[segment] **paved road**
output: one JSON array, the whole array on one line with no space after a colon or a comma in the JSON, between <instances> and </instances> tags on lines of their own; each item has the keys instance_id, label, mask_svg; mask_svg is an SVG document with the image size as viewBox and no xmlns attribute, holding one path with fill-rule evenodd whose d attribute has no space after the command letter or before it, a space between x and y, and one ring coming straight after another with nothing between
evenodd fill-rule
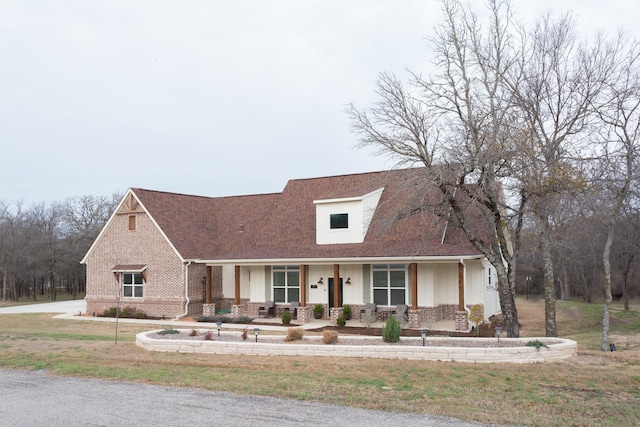
<instances>
[{"instance_id":1,"label":"paved road","mask_svg":"<svg viewBox=\"0 0 640 427\"><path fill-rule=\"evenodd\" d=\"M22 371L0 370L0 421L2 425L17 427L40 425L51 427L66 426L231 426L297 426L304 425L357 426L458 426L469 427L480 425L460 422L456 420L422 415L393 413L266 397L249 396L189 389L97 380L64 378L50 376L42 371Z\"/></svg>"}]
</instances>

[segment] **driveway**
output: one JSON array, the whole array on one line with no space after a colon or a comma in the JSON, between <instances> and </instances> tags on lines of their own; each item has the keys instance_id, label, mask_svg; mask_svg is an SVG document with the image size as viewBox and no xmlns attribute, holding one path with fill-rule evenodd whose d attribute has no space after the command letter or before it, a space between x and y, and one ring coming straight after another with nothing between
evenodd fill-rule
<instances>
[{"instance_id":1,"label":"driveway","mask_svg":"<svg viewBox=\"0 0 640 427\"><path fill-rule=\"evenodd\" d=\"M2 307L0 302L0 314L32 313L43 313L47 312L56 313L60 313L77 314L86 311L86 303L84 299L76 300L47 303L31 304L7 307Z\"/></svg>"},{"instance_id":2,"label":"driveway","mask_svg":"<svg viewBox=\"0 0 640 427\"><path fill-rule=\"evenodd\" d=\"M290 426L313 425L348 426L456 426L469 427L481 425L461 422L457 420L416 414L394 413L301 401L180 388L97 380L54 377L42 371L13 371L0 369L0 383L2 387L2 398L0 402L0 417L2 424L17 427L43 425L51 427L74 426L230 426Z\"/></svg>"}]
</instances>

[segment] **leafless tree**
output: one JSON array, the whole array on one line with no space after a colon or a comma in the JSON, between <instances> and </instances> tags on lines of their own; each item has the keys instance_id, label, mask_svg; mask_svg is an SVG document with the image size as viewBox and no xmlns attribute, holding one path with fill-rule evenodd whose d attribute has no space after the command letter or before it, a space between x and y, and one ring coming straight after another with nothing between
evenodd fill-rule
<instances>
[{"instance_id":1,"label":"leafless tree","mask_svg":"<svg viewBox=\"0 0 640 427\"><path fill-rule=\"evenodd\" d=\"M406 87L394 75L382 74L376 86L380 101L368 110L360 110L352 105L348 108L353 130L359 135L361 145L378 148L380 153L392 156L401 164L419 164L431 172L425 185L437 187L442 196L441 202L452 215L456 222L476 249L486 256L497 272L500 301L508 336L519 337L519 328L515 297L515 249L507 226L513 215L520 216L525 202L517 184L512 187L511 170L515 148L512 141L521 137L513 127L515 123L513 99L504 80L518 55L519 28L514 24L508 2L489 1L490 17L487 27L483 27L474 13L456 0L447 0L443 2L444 19L432 41L437 72L428 79L414 73ZM474 216L479 210L469 209L468 202L482 207L481 211L486 213L481 227ZM515 241L522 221L516 218Z\"/></svg>"},{"instance_id":2,"label":"leafless tree","mask_svg":"<svg viewBox=\"0 0 640 427\"><path fill-rule=\"evenodd\" d=\"M603 248L602 259L604 270L603 286L605 298L603 306L603 317L601 343L601 350L608 351L609 307L612 301L611 282L611 249L614 243L615 229L630 192L632 184L638 177L638 162L640 151L640 47L635 43L626 42L626 37L620 34L614 64L609 71L602 102L597 105L597 115L603 126L599 127L600 143L597 147L600 152L595 161L595 182L603 196L600 200L608 202L606 208L599 211L605 214L599 216L606 228L606 241Z\"/></svg>"}]
</instances>

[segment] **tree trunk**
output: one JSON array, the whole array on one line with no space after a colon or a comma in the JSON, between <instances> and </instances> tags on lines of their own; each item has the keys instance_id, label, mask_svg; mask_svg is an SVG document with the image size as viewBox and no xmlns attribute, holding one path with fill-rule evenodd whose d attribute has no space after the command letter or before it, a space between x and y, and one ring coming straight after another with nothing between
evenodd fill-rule
<instances>
[{"instance_id":1,"label":"tree trunk","mask_svg":"<svg viewBox=\"0 0 640 427\"><path fill-rule=\"evenodd\" d=\"M512 274L508 273L504 268L496 268L498 283L498 291L502 314L504 319L507 337L511 338L515 338L519 337L519 323L517 309L515 299L515 272Z\"/></svg>"},{"instance_id":2,"label":"tree trunk","mask_svg":"<svg viewBox=\"0 0 640 427\"><path fill-rule=\"evenodd\" d=\"M545 300L545 332L547 337L557 337L556 312L555 307L556 297L553 264L551 252L551 244L549 236L548 219L544 214L539 218L540 226L540 237L542 250L543 274L543 284Z\"/></svg>"},{"instance_id":3,"label":"tree trunk","mask_svg":"<svg viewBox=\"0 0 640 427\"><path fill-rule=\"evenodd\" d=\"M603 351L608 351L608 335L610 323L609 308L612 301L611 284L610 250L613 242L614 224L613 222L608 226L607 237L604 248L603 253L604 281L604 288L605 300L602 311L603 315L602 326L601 349Z\"/></svg>"},{"instance_id":4,"label":"tree trunk","mask_svg":"<svg viewBox=\"0 0 640 427\"><path fill-rule=\"evenodd\" d=\"M5 268L3 272L3 278L2 297L2 302L5 303L6 303L7 299L7 269Z\"/></svg>"}]
</instances>

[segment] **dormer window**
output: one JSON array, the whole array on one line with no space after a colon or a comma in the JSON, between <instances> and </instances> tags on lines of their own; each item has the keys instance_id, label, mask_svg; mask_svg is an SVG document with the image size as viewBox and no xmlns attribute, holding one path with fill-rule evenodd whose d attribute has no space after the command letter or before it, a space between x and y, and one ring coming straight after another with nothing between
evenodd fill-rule
<instances>
[{"instance_id":1,"label":"dormer window","mask_svg":"<svg viewBox=\"0 0 640 427\"><path fill-rule=\"evenodd\" d=\"M330 214L330 229L349 229L349 218L348 213L340 213L336 214Z\"/></svg>"},{"instance_id":2,"label":"dormer window","mask_svg":"<svg viewBox=\"0 0 640 427\"><path fill-rule=\"evenodd\" d=\"M320 245L327 244L342 244L363 243L384 188L380 188L366 194L359 196L314 200L316 207L316 243Z\"/></svg>"}]
</instances>

